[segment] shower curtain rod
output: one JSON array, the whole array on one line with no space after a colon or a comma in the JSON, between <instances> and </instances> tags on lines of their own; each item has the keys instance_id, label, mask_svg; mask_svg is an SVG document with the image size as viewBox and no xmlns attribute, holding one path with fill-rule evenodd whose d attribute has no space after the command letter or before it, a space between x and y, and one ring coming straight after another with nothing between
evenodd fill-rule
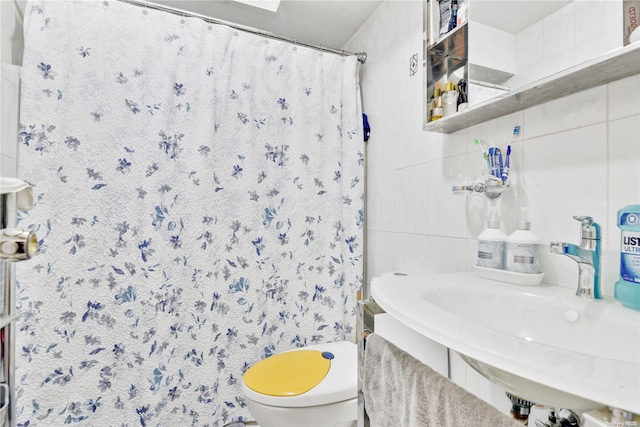
<instances>
[{"instance_id":1,"label":"shower curtain rod","mask_svg":"<svg viewBox=\"0 0 640 427\"><path fill-rule=\"evenodd\" d=\"M195 13L182 9L175 8L168 6L141 0L116 0L126 3L155 10L163 11L178 15L185 17L193 17L201 19L209 23L224 25L235 29L265 37L274 39L322 51L338 54L344 56L356 56L358 61L362 64L366 63L367 56L366 52L355 53L329 48L321 45L319 46L300 42L296 40L259 30L251 27L245 26L230 22L221 20L204 15Z\"/></svg>"}]
</instances>

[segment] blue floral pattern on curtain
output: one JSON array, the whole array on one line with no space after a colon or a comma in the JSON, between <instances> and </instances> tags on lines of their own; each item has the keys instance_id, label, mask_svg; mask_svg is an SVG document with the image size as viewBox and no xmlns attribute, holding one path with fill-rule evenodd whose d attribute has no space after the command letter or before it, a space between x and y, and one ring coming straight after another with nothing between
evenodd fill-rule
<instances>
[{"instance_id":1,"label":"blue floral pattern on curtain","mask_svg":"<svg viewBox=\"0 0 640 427\"><path fill-rule=\"evenodd\" d=\"M19 176L34 186L35 209L21 213L20 225L34 228L42 245L35 258L18 266L20 317L17 336L18 423L22 426L58 426L69 424L100 426L221 426L231 421L251 418L240 388L243 373L254 363L279 351L318 343L354 339L356 295L362 284L364 156L356 58L330 55L192 19L112 1L45 1L26 4Z\"/></svg>"}]
</instances>

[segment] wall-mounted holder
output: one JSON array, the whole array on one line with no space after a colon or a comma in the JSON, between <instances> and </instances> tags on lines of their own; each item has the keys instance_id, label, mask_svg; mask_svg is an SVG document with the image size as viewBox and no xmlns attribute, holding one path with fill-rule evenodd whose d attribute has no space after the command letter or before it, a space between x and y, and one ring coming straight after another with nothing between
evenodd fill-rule
<instances>
[{"instance_id":1,"label":"wall-mounted holder","mask_svg":"<svg viewBox=\"0 0 640 427\"><path fill-rule=\"evenodd\" d=\"M462 183L452 186L452 190L454 194L465 194L468 192L474 192L483 193L488 199L496 199L505 191L509 189L510 185L510 180L506 180L504 181L496 177L485 174L481 178L476 178L472 184Z\"/></svg>"}]
</instances>

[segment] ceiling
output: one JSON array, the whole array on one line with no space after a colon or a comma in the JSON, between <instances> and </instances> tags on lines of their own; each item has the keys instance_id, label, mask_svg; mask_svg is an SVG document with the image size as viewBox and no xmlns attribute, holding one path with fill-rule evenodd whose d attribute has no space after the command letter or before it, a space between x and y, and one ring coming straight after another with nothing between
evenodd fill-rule
<instances>
[{"instance_id":1,"label":"ceiling","mask_svg":"<svg viewBox=\"0 0 640 427\"><path fill-rule=\"evenodd\" d=\"M154 3L161 4L203 15L247 26L298 41L305 44L317 45L335 49L342 49L343 47L381 4L383 0L282 0L276 13L233 1L227 0L155 0Z\"/></svg>"}]
</instances>

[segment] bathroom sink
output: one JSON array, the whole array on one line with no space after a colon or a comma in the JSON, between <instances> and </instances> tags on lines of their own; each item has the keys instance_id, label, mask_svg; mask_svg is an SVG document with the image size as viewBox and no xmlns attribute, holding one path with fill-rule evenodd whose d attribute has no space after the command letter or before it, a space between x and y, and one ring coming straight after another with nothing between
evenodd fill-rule
<instances>
[{"instance_id":1,"label":"bathroom sink","mask_svg":"<svg viewBox=\"0 0 640 427\"><path fill-rule=\"evenodd\" d=\"M588 301L574 295L575 289L543 283L538 286L520 286L481 278L472 273L461 273L426 276L387 274L372 279L371 293L376 302L388 313L402 323L429 338L459 353L466 362L484 376L517 396L540 404L577 410L607 405L640 414L640 313L624 307L613 298L607 297L598 301Z\"/></svg>"}]
</instances>

